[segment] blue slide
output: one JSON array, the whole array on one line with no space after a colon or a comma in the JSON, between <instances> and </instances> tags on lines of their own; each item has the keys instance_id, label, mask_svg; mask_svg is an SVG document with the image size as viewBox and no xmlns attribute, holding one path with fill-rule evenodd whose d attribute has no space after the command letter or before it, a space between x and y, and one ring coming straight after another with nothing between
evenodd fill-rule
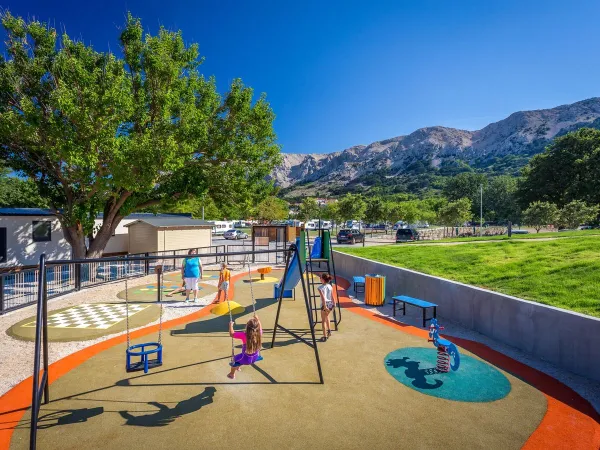
<instances>
[{"instance_id":1,"label":"blue slide","mask_svg":"<svg viewBox=\"0 0 600 450\"><path fill-rule=\"evenodd\" d=\"M288 268L288 274L284 288L283 298L292 298L294 289L300 280L300 274L298 268L299 261L295 252ZM311 252L311 258L321 258L321 248L322 246L321 237L316 237L314 240ZM281 282L274 285L274 298L278 298ZM300 238L296 238L296 244L299 248L300 242ZM302 268L302 272L304 272L304 268Z\"/></svg>"}]
</instances>

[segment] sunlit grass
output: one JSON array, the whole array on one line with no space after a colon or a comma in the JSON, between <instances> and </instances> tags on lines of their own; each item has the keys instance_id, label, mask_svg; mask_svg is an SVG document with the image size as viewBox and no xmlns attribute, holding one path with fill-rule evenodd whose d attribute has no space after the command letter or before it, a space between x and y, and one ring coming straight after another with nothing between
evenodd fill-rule
<instances>
[{"instance_id":1,"label":"sunlit grass","mask_svg":"<svg viewBox=\"0 0 600 450\"><path fill-rule=\"evenodd\" d=\"M528 239L564 238L573 237L585 237L596 236L600 237L600 229L594 229L590 230L578 230L559 232L546 232L523 234L513 234L510 239L507 235L487 236L480 236L456 238L449 238L437 241L417 241L410 244L415 245L436 242L472 242L484 240L501 240Z\"/></svg>"},{"instance_id":2,"label":"sunlit grass","mask_svg":"<svg viewBox=\"0 0 600 450\"><path fill-rule=\"evenodd\" d=\"M553 241L514 241L508 240L490 243L477 243L448 246L397 245L357 248L338 248L339 251L481 287L541 303L600 317L600 238L585 237L577 239L561 239Z\"/></svg>"}]
</instances>

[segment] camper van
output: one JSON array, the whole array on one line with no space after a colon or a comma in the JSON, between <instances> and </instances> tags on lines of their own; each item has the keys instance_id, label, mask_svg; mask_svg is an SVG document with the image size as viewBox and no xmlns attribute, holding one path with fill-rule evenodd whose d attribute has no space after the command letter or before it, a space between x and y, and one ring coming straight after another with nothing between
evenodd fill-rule
<instances>
[{"instance_id":1,"label":"camper van","mask_svg":"<svg viewBox=\"0 0 600 450\"><path fill-rule=\"evenodd\" d=\"M212 230L212 234L215 235L223 235L226 231L234 228L234 222L232 221L210 221L213 225Z\"/></svg>"},{"instance_id":2,"label":"camper van","mask_svg":"<svg viewBox=\"0 0 600 450\"><path fill-rule=\"evenodd\" d=\"M356 220L348 220L345 225L345 228L349 229L353 229L357 230L360 229L360 222Z\"/></svg>"}]
</instances>

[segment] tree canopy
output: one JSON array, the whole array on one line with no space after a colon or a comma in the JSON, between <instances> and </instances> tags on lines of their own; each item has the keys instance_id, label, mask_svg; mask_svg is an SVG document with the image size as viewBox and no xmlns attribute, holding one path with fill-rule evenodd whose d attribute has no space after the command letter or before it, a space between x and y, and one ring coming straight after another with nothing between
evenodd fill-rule
<instances>
[{"instance_id":1,"label":"tree canopy","mask_svg":"<svg viewBox=\"0 0 600 450\"><path fill-rule=\"evenodd\" d=\"M288 219L289 213L289 205L285 201L273 196L269 196L260 202L256 208L256 215L259 220L268 221Z\"/></svg>"},{"instance_id":2,"label":"tree canopy","mask_svg":"<svg viewBox=\"0 0 600 450\"><path fill-rule=\"evenodd\" d=\"M308 221L319 217L320 209L318 204L316 200L312 197L308 197L303 199L298 209L297 218L302 221Z\"/></svg>"},{"instance_id":3,"label":"tree canopy","mask_svg":"<svg viewBox=\"0 0 600 450\"><path fill-rule=\"evenodd\" d=\"M559 212L558 208L553 203L536 201L532 203L523 213L523 220L524 224L532 226L538 234L540 230L548 225L556 223L558 218Z\"/></svg>"},{"instance_id":4,"label":"tree canopy","mask_svg":"<svg viewBox=\"0 0 600 450\"><path fill-rule=\"evenodd\" d=\"M190 197L206 194L218 203L233 204L252 196L263 197L270 192L265 177L279 161L279 149L272 126L274 115L264 95L255 100L252 90L237 79L232 82L228 92L222 97L217 91L214 78L206 79L198 72L201 62L196 44L186 46L181 33L161 28L157 35L145 34L140 20L129 15L120 35L122 59L111 53L99 52L40 22L23 20L8 13L1 15L7 38L6 57L0 58L0 156L17 172L33 180L57 214L75 257L99 256L120 220L129 213L158 205L167 206ZM104 214L102 227L93 235L94 220L100 212Z\"/></svg>"},{"instance_id":5,"label":"tree canopy","mask_svg":"<svg viewBox=\"0 0 600 450\"><path fill-rule=\"evenodd\" d=\"M531 202L540 201L551 202L561 207L574 200L580 200L590 204L600 204L600 130L586 128L582 128L576 131L557 138L546 148L545 152L534 156L523 171L523 179L519 184L518 195L521 206L526 208Z\"/></svg>"}]
</instances>

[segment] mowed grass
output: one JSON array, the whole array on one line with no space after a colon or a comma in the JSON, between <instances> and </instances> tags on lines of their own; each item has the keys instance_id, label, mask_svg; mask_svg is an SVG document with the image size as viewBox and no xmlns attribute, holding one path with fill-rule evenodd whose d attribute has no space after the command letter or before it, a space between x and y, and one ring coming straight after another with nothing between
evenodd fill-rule
<instances>
[{"instance_id":1,"label":"mowed grass","mask_svg":"<svg viewBox=\"0 0 600 450\"><path fill-rule=\"evenodd\" d=\"M600 317L600 238L585 237L576 239L560 239L552 241L505 241L445 246L394 245L358 248L340 248L336 250L397 266L407 268L534 301L594 316Z\"/></svg>"},{"instance_id":2,"label":"mowed grass","mask_svg":"<svg viewBox=\"0 0 600 450\"><path fill-rule=\"evenodd\" d=\"M501 240L530 239L539 239L558 238L581 237L600 236L600 229L593 229L591 230L577 230L561 232L546 232L523 234L513 234L510 239L507 235L485 236L464 237L460 238L448 238L437 241L425 240L412 242L411 245L428 244L439 242L469 242L495 240L503 241Z\"/></svg>"}]
</instances>

